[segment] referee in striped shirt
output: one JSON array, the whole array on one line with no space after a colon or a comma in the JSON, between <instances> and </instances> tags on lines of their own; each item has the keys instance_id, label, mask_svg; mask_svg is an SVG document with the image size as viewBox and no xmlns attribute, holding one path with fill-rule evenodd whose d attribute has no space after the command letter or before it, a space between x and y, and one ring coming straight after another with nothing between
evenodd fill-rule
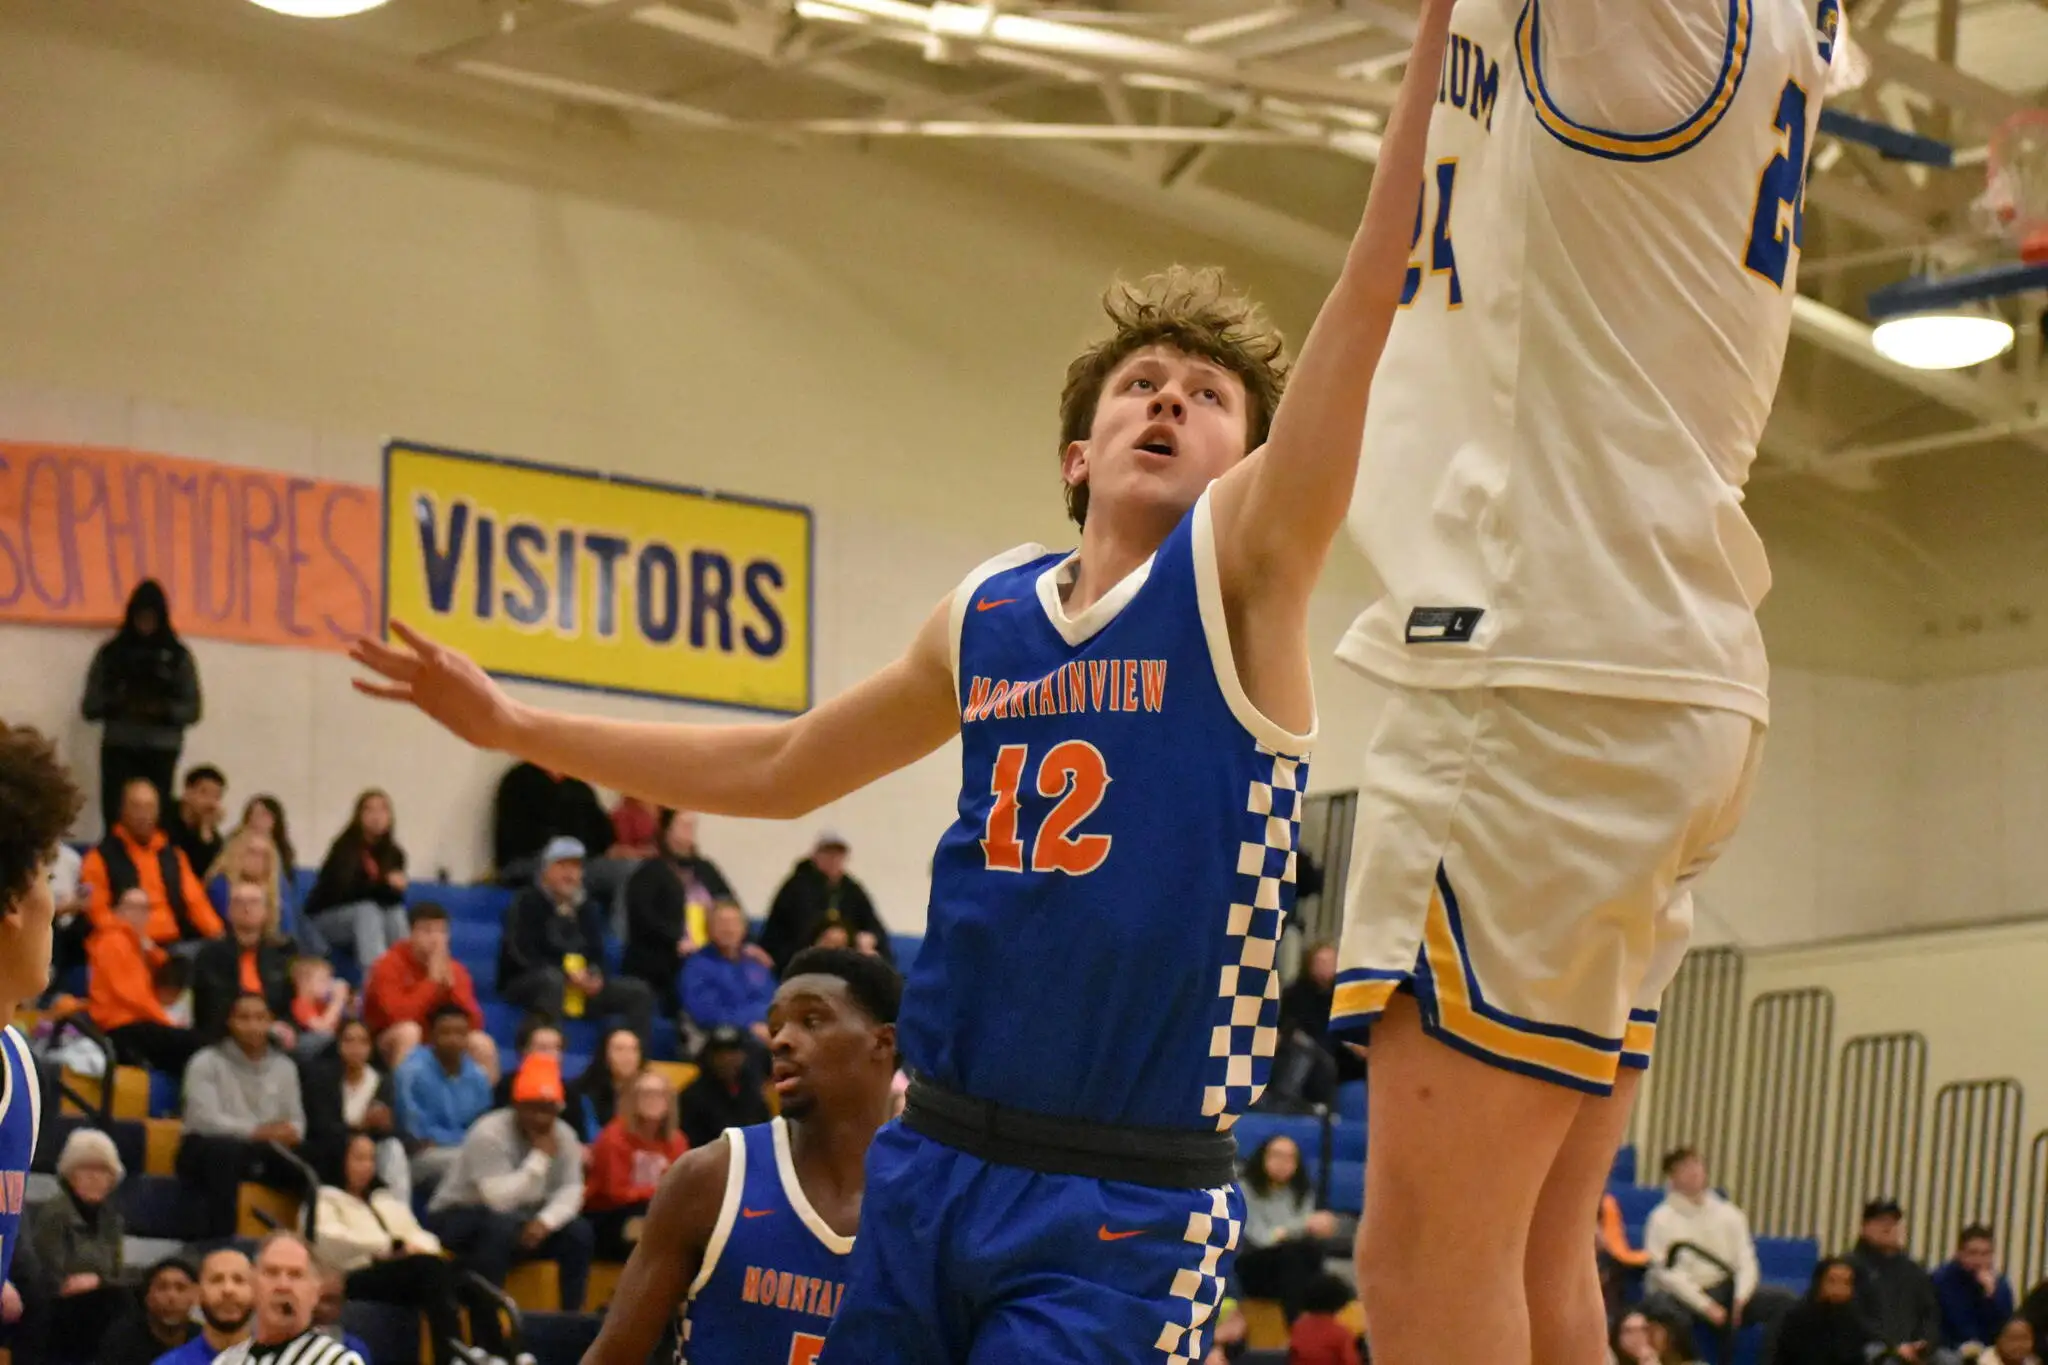
<instances>
[{"instance_id":1,"label":"referee in striped shirt","mask_svg":"<svg viewBox=\"0 0 2048 1365\"><path fill-rule=\"evenodd\" d=\"M256 1290L252 1338L219 1356L214 1365L368 1365L362 1356L314 1326L311 1319L320 1295L320 1282L309 1245L295 1233L282 1231L270 1233L260 1244L255 1262Z\"/></svg>"}]
</instances>

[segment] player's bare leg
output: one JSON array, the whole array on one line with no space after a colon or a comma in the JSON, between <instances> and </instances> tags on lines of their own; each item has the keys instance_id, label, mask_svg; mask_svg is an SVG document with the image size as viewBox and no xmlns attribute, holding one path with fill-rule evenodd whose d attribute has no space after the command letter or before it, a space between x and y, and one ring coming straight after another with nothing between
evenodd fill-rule
<instances>
[{"instance_id":1,"label":"player's bare leg","mask_svg":"<svg viewBox=\"0 0 2048 1365\"><path fill-rule=\"evenodd\" d=\"M1533 1365L1578 1365L1603 1359L1606 1348L1605 1304L1600 1288L1591 1227L1627 1125L1642 1072L1622 1066L1611 1097L1586 1097L1542 1187L1531 1224L1526 1255L1525 1283L1530 1316Z\"/></svg>"},{"instance_id":2,"label":"player's bare leg","mask_svg":"<svg viewBox=\"0 0 2048 1365\"><path fill-rule=\"evenodd\" d=\"M1531 1359L1531 1324L1524 1283L1528 1233L1545 1181L1586 1097L1576 1092L1482 1063L1424 1034L1415 1001L1398 994L1371 1028L1369 1077L1372 1132L1357 1261L1375 1365L1432 1365L1442 1359L1445 1324L1458 1324L1461 1358L1506 1364ZM1590 1247L1594 1206L1587 1205L1580 1219L1581 1247Z\"/></svg>"}]
</instances>

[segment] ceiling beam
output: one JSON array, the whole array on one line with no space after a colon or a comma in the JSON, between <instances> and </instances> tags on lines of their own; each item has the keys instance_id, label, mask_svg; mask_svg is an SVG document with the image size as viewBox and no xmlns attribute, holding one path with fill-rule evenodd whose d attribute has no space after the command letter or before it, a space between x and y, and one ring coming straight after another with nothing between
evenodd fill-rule
<instances>
[{"instance_id":1,"label":"ceiling beam","mask_svg":"<svg viewBox=\"0 0 2048 1365\"><path fill-rule=\"evenodd\" d=\"M1856 40L1879 73L1954 107L1968 111L1986 124L1993 127L2028 106L2019 96L1936 59L1904 47L1888 39L1874 35Z\"/></svg>"}]
</instances>

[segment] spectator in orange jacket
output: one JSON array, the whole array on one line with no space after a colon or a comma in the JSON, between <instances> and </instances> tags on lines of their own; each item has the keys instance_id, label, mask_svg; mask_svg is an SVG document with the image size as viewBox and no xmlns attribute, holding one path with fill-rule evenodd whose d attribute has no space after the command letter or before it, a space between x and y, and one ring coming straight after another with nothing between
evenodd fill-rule
<instances>
[{"instance_id":1,"label":"spectator in orange jacket","mask_svg":"<svg viewBox=\"0 0 2048 1365\"><path fill-rule=\"evenodd\" d=\"M427 1022L438 1007L452 1003L468 1014L472 1026L467 1050L494 1085L500 1073L496 1046L487 1032L471 976L465 966L451 957L451 920L444 907L427 901L411 906L408 939L391 946L372 966L364 986L363 1016L377 1040L388 1070L394 1070L423 1039Z\"/></svg>"},{"instance_id":2,"label":"spectator in orange jacket","mask_svg":"<svg viewBox=\"0 0 2048 1365\"><path fill-rule=\"evenodd\" d=\"M87 893L87 916L96 931L116 922L115 903L129 889L139 889L146 895L149 908L146 936L157 945L197 944L221 936L225 929L202 885L183 855L159 828L159 799L148 779L136 778L127 783L122 795L119 821L83 859L80 876Z\"/></svg>"},{"instance_id":3,"label":"spectator in orange jacket","mask_svg":"<svg viewBox=\"0 0 2048 1365\"><path fill-rule=\"evenodd\" d=\"M637 1242L643 1221L662 1175L690 1146L679 1130L675 1091L665 1075L646 1070L633 1083L628 1101L588 1148L584 1210L596 1233L596 1256L606 1260L626 1260Z\"/></svg>"},{"instance_id":4,"label":"spectator in orange jacket","mask_svg":"<svg viewBox=\"0 0 2048 1365\"><path fill-rule=\"evenodd\" d=\"M154 975L169 955L147 937L152 907L141 888L130 888L122 895L109 922L92 933L87 944L89 975L87 1013L115 1046L120 1061L179 1075L200 1043L193 1030L174 1026L157 992Z\"/></svg>"}]
</instances>

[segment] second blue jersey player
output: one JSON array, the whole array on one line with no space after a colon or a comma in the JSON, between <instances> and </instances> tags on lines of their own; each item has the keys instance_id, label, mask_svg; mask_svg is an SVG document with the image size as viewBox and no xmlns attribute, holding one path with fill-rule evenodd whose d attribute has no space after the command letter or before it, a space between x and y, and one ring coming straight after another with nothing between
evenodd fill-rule
<instances>
[{"instance_id":1,"label":"second blue jersey player","mask_svg":"<svg viewBox=\"0 0 2048 1365\"><path fill-rule=\"evenodd\" d=\"M801 717L783 723L716 727L638 723L547 712L511 700L469 659L394 622L398 644L359 641L354 656L381 677L357 684L370 695L413 703L464 739L679 808L787 819L834 800L961 738L959 813L936 855L927 937L906 983L898 1035L913 1081L904 1117L875 1138L848 1279L820 1358L829 1365L944 1365L948 1362L1192 1362L1203 1358L1242 1223L1231 1124L1260 1094L1277 1043L1275 951L1292 898L1298 811L1314 724L1307 632L1309 596L1352 493L1369 390L1411 262L1424 133L1442 59L1448 0L1427 0L1360 230L1281 399L1280 339L1211 273L1176 271L1109 295L1114 334L1072 363L1061 403L1061 469L1081 545L1070 554L1027 545L980 566L943 599L900 661Z\"/></svg>"},{"instance_id":2,"label":"second blue jersey player","mask_svg":"<svg viewBox=\"0 0 2048 1365\"><path fill-rule=\"evenodd\" d=\"M81 808L82 797L51 743L37 731L0 722L0 1282L7 1279L20 1235L26 1178L39 1135L41 1089L26 1041L11 1023L17 1008L33 1001L49 983L54 905L46 871L57 844Z\"/></svg>"}]
</instances>

